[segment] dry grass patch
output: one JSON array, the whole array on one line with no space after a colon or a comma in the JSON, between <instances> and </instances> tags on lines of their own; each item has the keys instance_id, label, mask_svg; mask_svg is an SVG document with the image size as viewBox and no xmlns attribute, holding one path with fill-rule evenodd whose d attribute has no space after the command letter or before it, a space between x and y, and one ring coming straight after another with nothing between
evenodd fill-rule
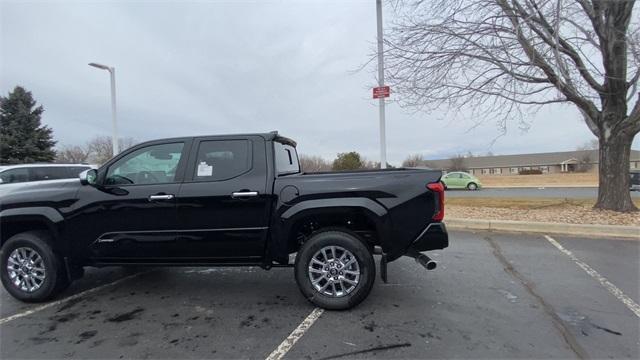
<instances>
[{"instance_id":1,"label":"dry grass patch","mask_svg":"<svg viewBox=\"0 0 640 360\"><path fill-rule=\"evenodd\" d=\"M511 186L524 186L533 187L556 186L564 186L568 187L575 186L597 186L598 182L598 173L571 173L565 174L559 173L557 174L523 175L483 176L478 176L484 186L494 186L498 187Z\"/></svg>"},{"instance_id":2,"label":"dry grass patch","mask_svg":"<svg viewBox=\"0 0 640 360\"><path fill-rule=\"evenodd\" d=\"M446 203L446 209L447 217L465 219L507 220L541 222L554 222L580 224L627 225L640 226L640 212L628 213L620 213L609 211L593 209L594 199L523 198L447 198ZM636 206L640 207L640 200L634 199Z\"/></svg>"}]
</instances>

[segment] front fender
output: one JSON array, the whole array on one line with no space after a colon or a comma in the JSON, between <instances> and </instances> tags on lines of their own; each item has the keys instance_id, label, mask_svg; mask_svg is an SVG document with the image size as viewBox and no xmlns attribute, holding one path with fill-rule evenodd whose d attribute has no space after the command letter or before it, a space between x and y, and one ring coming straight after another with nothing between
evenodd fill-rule
<instances>
[{"instance_id":1,"label":"front fender","mask_svg":"<svg viewBox=\"0 0 640 360\"><path fill-rule=\"evenodd\" d=\"M46 207L27 207L23 208L13 208L0 211L0 228L3 232L7 231L12 234L11 226L27 226L23 231L29 231L29 224L33 224L42 225L48 229L51 235L55 240L59 239L60 227L64 220L63 216L54 208ZM7 238L3 234L2 238L3 242Z\"/></svg>"}]
</instances>

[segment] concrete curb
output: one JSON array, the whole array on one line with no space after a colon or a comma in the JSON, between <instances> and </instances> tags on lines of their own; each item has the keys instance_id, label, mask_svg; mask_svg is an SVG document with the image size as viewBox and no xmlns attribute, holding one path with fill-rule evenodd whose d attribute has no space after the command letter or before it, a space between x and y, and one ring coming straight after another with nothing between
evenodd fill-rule
<instances>
[{"instance_id":1,"label":"concrete curb","mask_svg":"<svg viewBox=\"0 0 640 360\"><path fill-rule=\"evenodd\" d=\"M611 237L640 240L640 227L634 226L603 225L585 224L574 224L543 222L535 222L496 220L460 219L450 218L445 220L446 226L450 229L479 230L490 231L503 231L553 234L598 237Z\"/></svg>"}]
</instances>

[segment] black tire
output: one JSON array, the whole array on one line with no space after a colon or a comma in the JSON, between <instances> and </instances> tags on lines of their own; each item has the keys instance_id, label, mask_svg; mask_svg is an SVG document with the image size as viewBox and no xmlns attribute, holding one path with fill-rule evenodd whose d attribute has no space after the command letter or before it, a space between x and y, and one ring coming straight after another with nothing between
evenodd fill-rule
<instances>
[{"instance_id":1,"label":"black tire","mask_svg":"<svg viewBox=\"0 0 640 360\"><path fill-rule=\"evenodd\" d=\"M473 191L477 190L478 188L477 184L473 182L471 182L467 185L467 189Z\"/></svg>"},{"instance_id":2,"label":"black tire","mask_svg":"<svg viewBox=\"0 0 640 360\"><path fill-rule=\"evenodd\" d=\"M26 302L39 302L47 300L51 298L66 288L69 284L64 268L63 263L59 256L54 253L50 243L51 239L49 235L45 232L39 231L30 231L14 235L7 240L0 251L0 278L3 285L8 292L16 299ZM9 269L8 271L9 258L14 250L20 248L28 248L36 252L42 259L45 271L45 275L44 279L38 288L30 292L23 290L11 281Z\"/></svg>"},{"instance_id":3,"label":"black tire","mask_svg":"<svg viewBox=\"0 0 640 360\"><path fill-rule=\"evenodd\" d=\"M351 308L363 301L371 291L375 278L375 263L371 252L356 235L341 230L329 230L316 233L307 241L303 244L297 255L294 268L296 281L304 297L317 306L329 310L343 310ZM310 280L309 267L313 257L318 251L329 246L338 246L353 254L359 268L360 278L356 285L347 293L338 297L329 296L316 289Z\"/></svg>"}]
</instances>

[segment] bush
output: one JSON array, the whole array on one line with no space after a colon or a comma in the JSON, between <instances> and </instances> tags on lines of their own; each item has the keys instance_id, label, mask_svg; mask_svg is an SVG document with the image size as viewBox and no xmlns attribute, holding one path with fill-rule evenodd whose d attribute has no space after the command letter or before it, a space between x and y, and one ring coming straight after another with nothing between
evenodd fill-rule
<instances>
[{"instance_id":1,"label":"bush","mask_svg":"<svg viewBox=\"0 0 640 360\"><path fill-rule=\"evenodd\" d=\"M519 175L538 175L543 174L542 170L536 169L531 169L527 170L521 170L519 171Z\"/></svg>"}]
</instances>

